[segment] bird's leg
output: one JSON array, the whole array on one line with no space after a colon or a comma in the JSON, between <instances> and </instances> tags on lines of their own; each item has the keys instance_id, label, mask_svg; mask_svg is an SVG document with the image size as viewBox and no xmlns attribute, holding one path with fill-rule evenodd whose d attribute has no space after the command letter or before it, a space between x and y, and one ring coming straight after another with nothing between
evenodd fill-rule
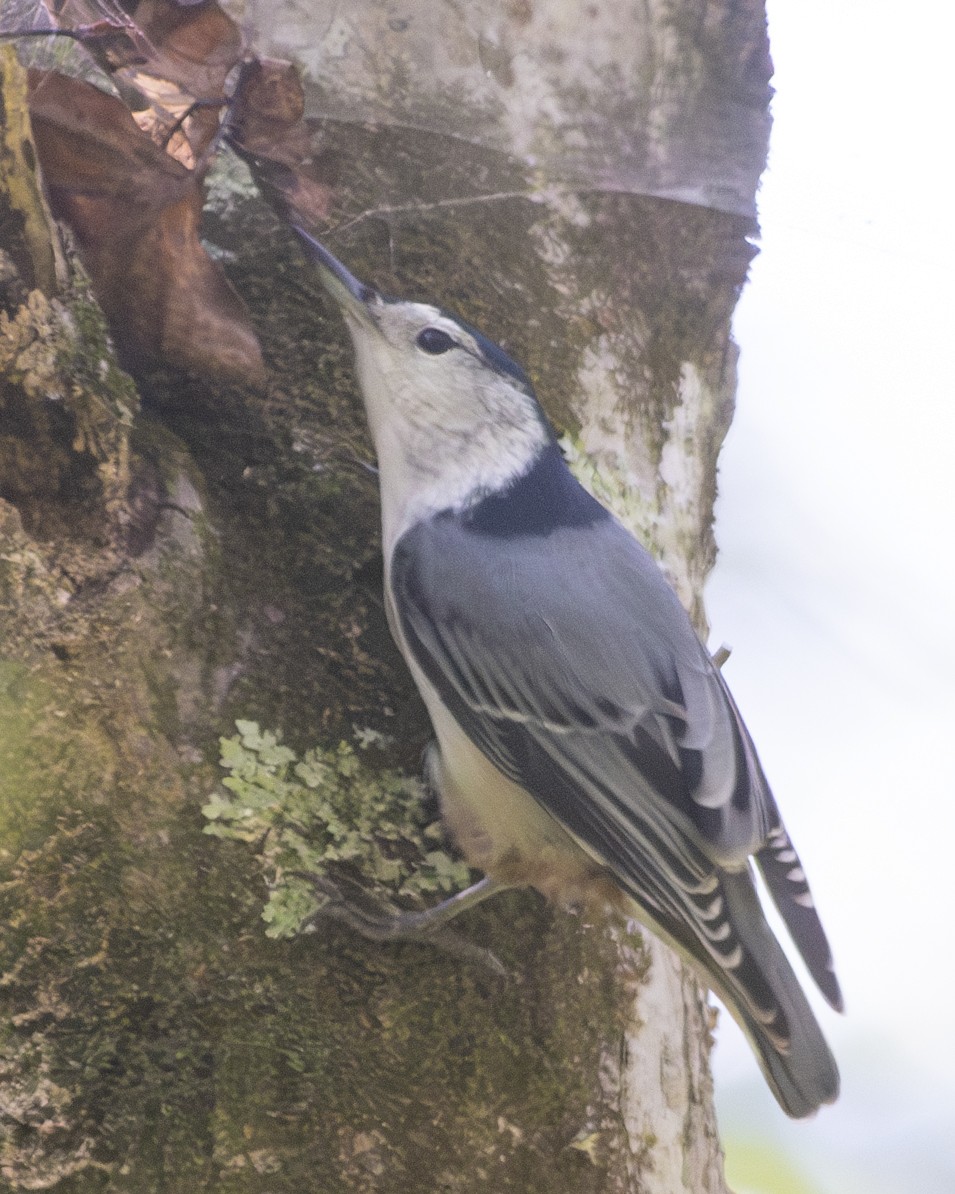
<instances>
[{"instance_id":1,"label":"bird's leg","mask_svg":"<svg viewBox=\"0 0 955 1194\"><path fill-rule=\"evenodd\" d=\"M448 924L453 918L507 888L487 877L436 905L421 911L405 911L377 898L351 880L335 881L323 875L298 873L311 881L316 890L328 898L329 902L320 914L329 914L349 925L370 939L382 941L429 936L436 930ZM343 884L354 887L353 899L347 899L341 889Z\"/></svg>"},{"instance_id":2,"label":"bird's leg","mask_svg":"<svg viewBox=\"0 0 955 1194\"><path fill-rule=\"evenodd\" d=\"M421 940L459 956L488 966L498 975L504 975L504 968L492 952L461 937L446 928L451 919L509 887L487 877L436 905L420 912L400 910L372 895L358 885L344 880L353 890L353 898L347 898L342 891L342 883L319 874L298 872L301 877L306 878L327 901L314 917L328 917L346 925L367 938L376 941Z\"/></svg>"}]
</instances>

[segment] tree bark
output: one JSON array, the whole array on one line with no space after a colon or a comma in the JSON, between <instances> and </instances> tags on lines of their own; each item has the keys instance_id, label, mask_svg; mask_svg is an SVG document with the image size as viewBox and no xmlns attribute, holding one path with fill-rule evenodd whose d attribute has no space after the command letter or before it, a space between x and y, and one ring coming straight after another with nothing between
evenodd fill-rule
<instances>
[{"instance_id":1,"label":"tree bark","mask_svg":"<svg viewBox=\"0 0 955 1194\"><path fill-rule=\"evenodd\" d=\"M381 605L376 490L343 327L320 298L304 300L287 279L307 276L290 238L242 181L224 171L213 187L208 235L232 254L231 280L250 304L270 370L264 395L161 374L138 379L144 408L116 369L82 282L60 283L31 230L44 219L40 202L11 187L0 198L15 282L8 289L0 397L0 857L6 934L0 950L0 1172L11 1189L219 1191L709 1192L725 1191L708 1064L711 1013L695 982L669 952L635 928L544 907L532 893L508 893L469 915L460 932L495 951L510 975L502 984L471 963L416 945L370 947L329 923L292 942L266 939L259 916L266 894L250 848L205 837L200 809L218 784L217 741L240 717L278 728L297 748L349 738L355 725L388 733L387 763L414 774L428 722L389 638ZM310 69L316 148L338 164L335 252L383 291L439 301L479 326L525 364L580 473L657 554L702 632L701 587L715 555L711 526L718 450L732 414L735 354L729 323L752 251L755 188L765 160L770 66L761 4L658 3L577 10L557 0L454 6L423 0L405 10L347 0L304 21L291 5L245 4L242 25L258 52L292 53ZM6 156L3 178L30 178L30 158ZM8 114L19 87L10 56L3 58Z\"/></svg>"}]
</instances>

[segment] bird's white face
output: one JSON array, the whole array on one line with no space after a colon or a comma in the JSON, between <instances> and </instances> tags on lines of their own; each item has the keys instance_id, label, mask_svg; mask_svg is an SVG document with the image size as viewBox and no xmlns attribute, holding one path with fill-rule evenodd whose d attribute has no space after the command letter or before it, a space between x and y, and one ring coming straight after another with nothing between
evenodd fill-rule
<instances>
[{"instance_id":1,"label":"bird's white face","mask_svg":"<svg viewBox=\"0 0 955 1194\"><path fill-rule=\"evenodd\" d=\"M386 541L393 542L410 523L440 509L463 507L485 492L497 491L526 469L548 441L548 428L524 375L500 350L435 307L420 303L383 300L376 295L368 302L342 301L341 305L355 347L358 378L379 462Z\"/></svg>"}]
</instances>

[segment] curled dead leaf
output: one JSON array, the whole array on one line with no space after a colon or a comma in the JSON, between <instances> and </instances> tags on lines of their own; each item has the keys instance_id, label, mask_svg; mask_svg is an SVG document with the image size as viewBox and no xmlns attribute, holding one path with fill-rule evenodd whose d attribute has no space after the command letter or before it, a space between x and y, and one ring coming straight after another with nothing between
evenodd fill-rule
<instances>
[{"instance_id":1,"label":"curled dead leaf","mask_svg":"<svg viewBox=\"0 0 955 1194\"><path fill-rule=\"evenodd\" d=\"M282 60L254 58L242 65L228 119L228 142L248 164L258 185L285 217L291 209L297 220L311 226L328 219L333 197L332 180L335 165L329 154L315 153L312 133L304 118L304 94L299 73L292 64Z\"/></svg>"},{"instance_id":2,"label":"curled dead leaf","mask_svg":"<svg viewBox=\"0 0 955 1194\"><path fill-rule=\"evenodd\" d=\"M92 85L51 72L30 72L31 112L34 135L54 214L68 223L76 235L98 299L110 321L122 359L132 369L164 362L182 368L258 383L264 376L261 351L247 312L219 266L203 249L198 234L203 198L201 179L157 146L140 129L123 103Z\"/></svg>"},{"instance_id":3,"label":"curled dead leaf","mask_svg":"<svg viewBox=\"0 0 955 1194\"><path fill-rule=\"evenodd\" d=\"M117 85L121 98L52 71L32 71L30 107L36 144L54 213L72 227L125 364L137 370L160 362L210 375L259 382L264 375L261 351L245 307L199 241L203 174L222 134L249 165L257 184L283 216L312 227L327 220L332 200L332 156L315 153L298 72L290 63L253 57L234 72L244 50L239 28L214 0L128 0L105 9L101 0L44 0L56 28L81 42Z\"/></svg>"}]
</instances>

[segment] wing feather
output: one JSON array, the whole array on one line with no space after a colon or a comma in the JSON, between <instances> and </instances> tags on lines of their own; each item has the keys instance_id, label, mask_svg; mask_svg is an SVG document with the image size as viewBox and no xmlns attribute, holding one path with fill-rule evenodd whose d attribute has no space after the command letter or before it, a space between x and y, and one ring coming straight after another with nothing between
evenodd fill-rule
<instances>
[{"instance_id":1,"label":"wing feather","mask_svg":"<svg viewBox=\"0 0 955 1194\"><path fill-rule=\"evenodd\" d=\"M601 789L627 795L629 814L638 821L651 809L721 865L740 866L763 842L779 814L721 679L655 564L624 529L610 520L595 529L558 531L547 537L504 540L483 536L479 553L466 540L471 533L450 515L415 527L398 542L391 562L390 582L398 618L408 649L444 698L453 698L461 725L469 735L487 736L486 719L494 720L499 736L509 723L523 725L543 754L558 751L559 740L572 735L576 750L599 747L593 781Z\"/></svg>"}]
</instances>

